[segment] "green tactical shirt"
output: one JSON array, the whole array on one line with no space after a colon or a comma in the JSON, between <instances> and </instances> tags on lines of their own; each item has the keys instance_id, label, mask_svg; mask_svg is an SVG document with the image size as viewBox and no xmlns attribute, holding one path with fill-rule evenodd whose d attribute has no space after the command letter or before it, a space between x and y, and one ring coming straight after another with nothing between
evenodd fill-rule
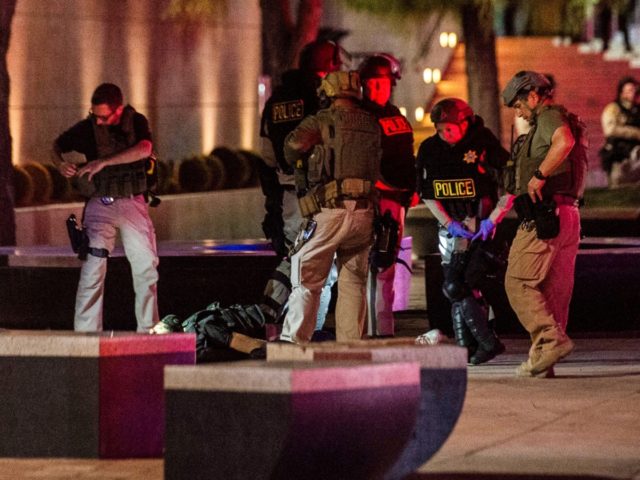
<instances>
[{"instance_id":1,"label":"green tactical shirt","mask_svg":"<svg viewBox=\"0 0 640 480\"><path fill-rule=\"evenodd\" d=\"M527 193L527 185L534 172L540 165L545 158L550 148L552 137L556 130L564 124L568 125L565 117L562 112L553 106L547 106L542 108L535 118L535 122L528 134L518 155L517 163L516 184L516 194ZM566 158L561 165L551 174L552 177L566 172L571 168Z\"/></svg>"}]
</instances>

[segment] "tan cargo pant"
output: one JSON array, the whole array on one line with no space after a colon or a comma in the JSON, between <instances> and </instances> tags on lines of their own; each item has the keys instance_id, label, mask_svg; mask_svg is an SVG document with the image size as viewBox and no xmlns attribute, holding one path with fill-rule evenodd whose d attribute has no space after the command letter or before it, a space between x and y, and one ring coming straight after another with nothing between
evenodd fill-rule
<instances>
[{"instance_id":1,"label":"tan cargo pant","mask_svg":"<svg viewBox=\"0 0 640 480\"><path fill-rule=\"evenodd\" d=\"M560 233L556 238L548 240L538 240L535 228L529 232L521 226L518 230L510 250L508 267L505 278L505 286L509 300L521 323L531 336L532 344L530 355L538 349L551 350L559 343L563 343L566 338L565 332L568 320L569 305L573 289L575 265L580 233L580 219L577 206L559 205Z\"/></svg>"},{"instance_id":2,"label":"tan cargo pant","mask_svg":"<svg viewBox=\"0 0 640 480\"><path fill-rule=\"evenodd\" d=\"M282 340L299 343L309 342L314 332L322 288L330 271L335 254L337 256L338 272L338 298L336 308L336 337L338 341L360 339L363 335L366 318L366 283L368 268L368 256L373 234L373 207L357 209L355 201L345 200L345 208L324 209L314 216L317 226L314 234L291 259L292 263L291 278L292 292L289 298L289 309L285 318L281 336Z\"/></svg>"},{"instance_id":3,"label":"tan cargo pant","mask_svg":"<svg viewBox=\"0 0 640 480\"><path fill-rule=\"evenodd\" d=\"M159 262L156 251L156 240L154 227L148 213L148 207L142 194L131 198L119 198L109 205L103 205L99 198L90 198L85 210L84 220L91 247L107 249L111 254L115 246L117 231L119 229L126 256L131 266L135 298L135 311L138 332L147 332L159 319L157 301L157 285L158 279L157 266ZM74 325L75 331L101 331L103 327L103 307L104 285L107 267L107 259L89 255L82 265L76 298Z\"/></svg>"}]
</instances>

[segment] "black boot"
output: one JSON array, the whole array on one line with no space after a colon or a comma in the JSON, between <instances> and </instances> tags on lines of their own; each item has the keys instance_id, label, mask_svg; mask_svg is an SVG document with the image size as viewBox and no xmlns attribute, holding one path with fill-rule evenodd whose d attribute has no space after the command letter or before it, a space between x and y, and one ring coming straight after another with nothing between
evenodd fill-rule
<instances>
[{"instance_id":1,"label":"black boot","mask_svg":"<svg viewBox=\"0 0 640 480\"><path fill-rule=\"evenodd\" d=\"M467 348L468 353L468 360L475 353L478 347L478 343L467 326L464 317L461 302L454 302L451 309L451 313L453 329L454 334L457 345Z\"/></svg>"},{"instance_id":2,"label":"black boot","mask_svg":"<svg viewBox=\"0 0 640 480\"><path fill-rule=\"evenodd\" d=\"M469 361L471 364L476 365L487 362L499 354L504 352L505 348L488 324L487 312L472 295L459 302L466 325L473 336L478 343L478 347L474 353L470 356Z\"/></svg>"}]
</instances>

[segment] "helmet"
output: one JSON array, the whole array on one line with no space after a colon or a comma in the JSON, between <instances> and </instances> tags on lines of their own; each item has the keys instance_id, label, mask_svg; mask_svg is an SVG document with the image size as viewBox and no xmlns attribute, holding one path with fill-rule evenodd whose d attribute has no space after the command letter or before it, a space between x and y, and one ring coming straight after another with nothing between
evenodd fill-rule
<instances>
[{"instance_id":1,"label":"helmet","mask_svg":"<svg viewBox=\"0 0 640 480\"><path fill-rule=\"evenodd\" d=\"M444 123L442 122L459 124L463 121L475 115L471 107L464 101L458 98L447 98L438 102L433 108L430 114L431 121L434 123Z\"/></svg>"},{"instance_id":2,"label":"helmet","mask_svg":"<svg viewBox=\"0 0 640 480\"><path fill-rule=\"evenodd\" d=\"M535 89L540 89L551 90L551 84L548 79L544 75L534 71L521 71L516 73L507 84L502 93L503 100L505 105L510 107L514 102L518 94L524 91L529 91Z\"/></svg>"},{"instance_id":3,"label":"helmet","mask_svg":"<svg viewBox=\"0 0 640 480\"><path fill-rule=\"evenodd\" d=\"M362 92L360 78L358 72L352 71L347 72L343 71L336 71L330 73L323 78L320 86L317 91L320 96L324 94L326 97L333 98L343 98L347 97L359 100L362 99Z\"/></svg>"},{"instance_id":4,"label":"helmet","mask_svg":"<svg viewBox=\"0 0 640 480\"><path fill-rule=\"evenodd\" d=\"M301 70L311 72L330 72L338 70L342 63L342 49L334 41L319 40L306 44L301 51L299 64Z\"/></svg>"},{"instance_id":5,"label":"helmet","mask_svg":"<svg viewBox=\"0 0 640 480\"><path fill-rule=\"evenodd\" d=\"M375 53L365 59L361 64L359 68L360 76L362 80L373 78L385 77L390 79L392 82L394 86L397 80L401 79L401 69L400 62L392 55L385 53Z\"/></svg>"}]
</instances>

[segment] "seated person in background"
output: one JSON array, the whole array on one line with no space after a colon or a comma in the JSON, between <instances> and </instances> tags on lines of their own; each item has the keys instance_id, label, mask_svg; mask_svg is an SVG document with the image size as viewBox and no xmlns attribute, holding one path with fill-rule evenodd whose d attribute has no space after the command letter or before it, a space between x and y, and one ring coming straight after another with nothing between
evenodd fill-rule
<instances>
[{"instance_id":1,"label":"seated person in background","mask_svg":"<svg viewBox=\"0 0 640 480\"><path fill-rule=\"evenodd\" d=\"M637 103L639 82L633 77L623 77L618 84L616 99L604 108L601 118L602 127L605 138L605 144L599 152L601 158L603 171L607 172L609 187L614 188L626 184L636 183L640 181L640 122L640 108Z\"/></svg>"}]
</instances>

